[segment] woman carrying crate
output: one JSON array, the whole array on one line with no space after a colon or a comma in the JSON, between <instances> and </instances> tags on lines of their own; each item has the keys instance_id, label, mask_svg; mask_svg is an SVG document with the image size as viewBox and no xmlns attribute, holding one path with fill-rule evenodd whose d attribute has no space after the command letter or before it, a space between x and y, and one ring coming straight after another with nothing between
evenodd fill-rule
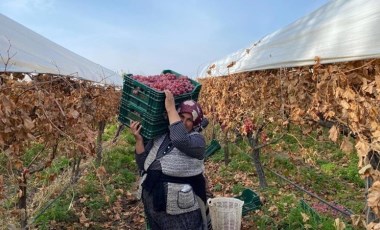
<instances>
[{"instance_id":1,"label":"woman carrying crate","mask_svg":"<svg viewBox=\"0 0 380 230\"><path fill-rule=\"evenodd\" d=\"M169 230L188 229L200 230L207 229L206 198L205 179L203 174L205 149L206 145L203 135L195 131L200 125L203 118L203 113L198 103L194 101L190 100L182 102L176 110L175 105L175 101L172 93L166 90L165 107L168 115L169 125L169 132L159 137L144 144L143 138L140 134L141 126L138 122L132 122L130 128L136 140L136 161L141 172L142 177L140 187L140 192L148 222L152 230L161 229Z\"/></svg>"}]
</instances>

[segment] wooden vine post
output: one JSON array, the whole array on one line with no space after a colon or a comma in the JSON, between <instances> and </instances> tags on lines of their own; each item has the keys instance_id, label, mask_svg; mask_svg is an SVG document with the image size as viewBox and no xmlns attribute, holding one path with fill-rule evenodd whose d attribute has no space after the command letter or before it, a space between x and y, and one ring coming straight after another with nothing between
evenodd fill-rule
<instances>
[{"instance_id":1,"label":"wooden vine post","mask_svg":"<svg viewBox=\"0 0 380 230\"><path fill-rule=\"evenodd\" d=\"M19 184L19 191L18 208L20 211L20 219L21 229L25 229L27 225L28 218L27 209L27 170L23 170L18 180Z\"/></svg>"},{"instance_id":2,"label":"wooden vine post","mask_svg":"<svg viewBox=\"0 0 380 230\"><path fill-rule=\"evenodd\" d=\"M229 144L228 135L228 131L225 132L224 143L224 161L226 167L229 164L230 160Z\"/></svg>"},{"instance_id":3,"label":"wooden vine post","mask_svg":"<svg viewBox=\"0 0 380 230\"><path fill-rule=\"evenodd\" d=\"M98 123L98 131L97 138L96 157L96 161L99 165L102 159L102 149L103 151L102 142L102 137L105 129L106 123L107 122L103 120L99 122Z\"/></svg>"}]
</instances>

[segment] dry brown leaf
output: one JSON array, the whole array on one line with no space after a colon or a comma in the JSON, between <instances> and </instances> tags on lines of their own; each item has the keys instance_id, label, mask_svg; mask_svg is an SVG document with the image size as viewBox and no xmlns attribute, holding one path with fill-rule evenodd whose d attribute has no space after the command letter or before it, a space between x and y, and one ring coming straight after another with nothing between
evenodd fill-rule
<instances>
[{"instance_id":1,"label":"dry brown leaf","mask_svg":"<svg viewBox=\"0 0 380 230\"><path fill-rule=\"evenodd\" d=\"M304 224L304 228L307 229L313 229L313 226L309 224Z\"/></svg>"},{"instance_id":2,"label":"dry brown leaf","mask_svg":"<svg viewBox=\"0 0 380 230\"><path fill-rule=\"evenodd\" d=\"M369 190L367 201L368 202L368 206L371 207L375 214L380 214L380 209L379 211L380 205L380 181L375 181L372 186Z\"/></svg>"},{"instance_id":3,"label":"dry brown leaf","mask_svg":"<svg viewBox=\"0 0 380 230\"><path fill-rule=\"evenodd\" d=\"M28 117L24 118L24 125L26 129L31 130L33 129L35 125L34 124L32 120Z\"/></svg>"},{"instance_id":4,"label":"dry brown leaf","mask_svg":"<svg viewBox=\"0 0 380 230\"><path fill-rule=\"evenodd\" d=\"M68 112L68 117L75 119L77 119L79 116L79 112L76 110L71 109L69 113Z\"/></svg>"},{"instance_id":5,"label":"dry brown leaf","mask_svg":"<svg viewBox=\"0 0 380 230\"><path fill-rule=\"evenodd\" d=\"M101 167L98 167L96 171L99 176L103 176L107 174L106 170L104 166L99 166Z\"/></svg>"},{"instance_id":6,"label":"dry brown leaf","mask_svg":"<svg viewBox=\"0 0 380 230\"><path fill-rule=\"evenodd\" d=\"M356 93L351 89L349 88L345 90L342 96L344 96L342 97L350 100L354 100L355 98Z\"/></svg>"},{"instance_id":7,"label":"dry brown leaf","mask_svg":"<svg viewBox=\"0 0 380 230\"><path fill-rule=\"evenodd\" d=\"M358 166L361 167L363 167L364 161L370 149L369 145L363 140L359 140L355 146L356 149L358 154L359 160Z\"/></svg>"},{"instance_id":8,"label":"dry brown leaf","mask_svg":"<svg viewBox=\"0 0 380 230\"><path fill-rule=\"evenodd\" d=\"M270 207L269 207L268 211L272 213L272 216L277 216L278 212L279 211L277 206L273 205Z\"/></svg>"},{"instance_id":9,"label":"dry brown leaf","mask_svg":"<svg viewBox=\"0 0 380 230\"><path fill-rule=\"evenodd\" d=\"M359 170L359 174L363 176L363 177L367 177L370 173L372 169L372 168L371 164L369 164Z\"/></svg>"},{"instance_id":10,"label":"dry brown leaf","mask_svg":"<svg viewBox=\"0 0 380 230\"><path fill-rule=\"evenodd\" d=\"M340 146L340 149L344 152L348 154L352 152L353 152L354 147L352 142L351 142L349 137L347 136L345 137L344 137Z\"/></svg>"},{"instance_id":11,"label":"dry brown leaf","mask_svg":"<svg viewBox=\"0 0 380 230\"><path fill-rule=\"evenodd\" d=\"M353 226L357 226L357 227L361 225L365 226L366 224L365 220L365 216L363 215L351 215L351 218L350 216Z\"/></svg>"},{"instance_id":12,"label":"dry brown leaf","mask_svg":"<svg viewBox=\"0 0 380 230\"><path fill-rule=\"evenodd\" d=\"M36 137L31 134L32 133L27 133L27 137L31 140L36 140ZM1 146L1 142L0 140L0 144Z\"/></svg>"},{"instance_id":13,"label":"dry brown leaf","mask_svg":"<svg viewBox=\"0 0 380 230\"><path fill-rule=\"evenodd\" d=\"M346 227L345 223L341 220L338 218L336 218L334 224L334 225L336 229L337 230L344 230Z\"/></svg>"},{"instance_id":14,"label":"dry brown leaf","mask_svg":"<svg viewBox=\"0 0 380 230\"><path fill-rule=\"evenodd\" d=\"M350 112L348 113L349 115L350 120L351 118L351 122L359 122L359 120L360 114L357 112Z\"/></svg>"},{"instance_id":15,"label":"dry brown leaf","mask_svg":"<svg viewBox=\"0 0 380 230\"><path fill-rule=\"evenodd\" d=\"M380 75L376 75L375 78L376 87L379 89L380 89Z\"/></svg>"},{"instance_id":16,"label":"dry brown leaf","mask_svg":"<svg viewBox=\"0 0 380 230\"><path fill-rule=\"evenodd\" d=\"M330 119L334 117L335 116L335 112L333 111L329 111L324 114L325 119Z\"/></svg>"},{"instance_id":17,"label":"dry brown leaf","mask_svg":"<svg viewBox=\"0 0 380 230\"><path fill-rule=\"evenodd\" d=\"M376 131L372 132L372 136L375 138L380 138L380 130L377 129Z\"/></svg>"},{"instance_id":18,"label":"dry brown leaf","mask_svg":"<svg viewBox=\"0 0 380 230\"><path fill-rule=\"evenodd\" d=\"M21 189L19 189L17 193L17 197L20 198L23 196L23 193Z\"/></svg>"},{"instance_id":19,"label":"dry brown leaf","mask_svg":"<svg viewBox=\"0 0 380 230\"><path fill-rule=\"evenodd\" d=\"M346 101L345 100L341 100L340 103L340 104L344 109L348 110L350 108L350 104Z\"/></svg>"},{"instance_id":20,"label":"dry brown leaf","mask_svg":"<svg viewBox=\"0 0 380 230\"><path fill-rule=\"evenodd\" d=\"M332 141L336 142L338 138L338 130L336 126L334 124L329 131L329 137Z\"/></svg>"},{"instance_id":21,"label":"dry brown leaf","mask_svg":"<svg viewBox=\"0 0 380 230\"><path fill-rule=\"evenodd\" d=\"M23 162L21 160L17 159L15 160L14 160L13 164L14 168L19 169L17 170L21 170L23 167Z\"/></svg>"},{"instance_id":22,"label":"dry brown leaf","mask_svg":"<svg viewBox=\"0 0 380 230\"><path fill-rule=\"evenodd\" d=\"M83 211L82 211L79 218L79 222L83 224L83 223L87 223L89 221L85 215Z\"/></svg>"},{"instance_id":23,"label":"dry brown leaf","mask_svg":"<svg viewBox=\"0 0 380 230\"><path fill-rule=\"evenodd\" d=\"M4 111L6 115L9 115L14 107L15 107L15 105L7 96L3 96L2 99L2 106Z\"/></svg>"},{"instance_id":24,"label":"dry brown leaf","mask_svg":"<svg viewBox=\"0 0 380 230\"><path fill-rule=\"evenodd\" d=\"M380 152L380 140L374 140L370 145L371 150L372 150L376 152Z\"/></svg>"},{"instance_id":25,"label":"dry brown leaf","mask_svg":"<svg viewBox=\"0 0 380 230\"><path fill-rule=\"evenodd\" d=\"M305 223L311 218L305 213L301 212L301 215L303 219L304 224Z\"/></svg>"},{"instance_id":26,"label":"dry brown leaf","mask_svg":"<svg viewBox=\"0 0 380 230\"><path fill-rule=\"evenodd\" d=\"M367 230L380 230L380 223L370 222L372 223L369 223L366 227Z\"/></svg>"}]
</instances>

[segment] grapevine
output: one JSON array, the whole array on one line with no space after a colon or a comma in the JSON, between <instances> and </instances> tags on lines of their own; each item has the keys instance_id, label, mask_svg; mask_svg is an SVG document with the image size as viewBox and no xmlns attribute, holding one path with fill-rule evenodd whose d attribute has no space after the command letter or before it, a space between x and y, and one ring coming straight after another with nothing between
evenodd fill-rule
<instances>
[{"instance_id":1,"label":"grapevine","mask_svg":"<svg viewBox=\"0 0 380 230\"><path fill-rule=\"evenodd\" d=\"M359 158L359 173L365 178L370 177L378 181L380 177L376 167L369 164L372 157L371 153L380 153L380 109L379 105L380 97L380 60L376 59L323 65L318 62L313 66L296 67L283 70L268 70L239 73L221 77L211 77L200 79L202 86L200 101L204 108L206 114L213 118L226 129L234 133L232 140L238 135L250 136L252 130L264 123L271 123L272 133L283 132L279 127L292 123L301 126L304 134L308 134L322 123L330 124L330 139L335 142L339 142L339 137L343 130L355 138L356 143L355 147ZM368 204L380 217L380 204L376 201L380 199L380 186L373 186L370 190ZM343 139L343 143L339 143L343 151L350 151ZM261 134L262 141L269 141L268 135Z\"/></svg>"},{"instance_id":2,"label":"grapevine","mask_svg":"<svg viewBox=\"0 0 380 230\"><path fill-rule=\"evenodd\" d=\"M1 80L0 89L0 151L6 158L9 163L5 167L9 174L0 177L0 188L3 188L3 183L18 181L18 187L8 184L6 194L14 193L18 200L18 214L21 219L21 226L25 227L27 223L27 217L34 214L27 212L28 189L27 179L33 174L37 173L49 167L57 156L64 156L73 161L95 155L96 137L99 122L111 121L117 114L121 92L114 86L105 86L69 77L56 76L47 74L4 73L0 75ZM37 154L31 163L23 161L26 149L40 143L43 147L44 154ZM56 177L52 175L52 180Z\"/></svg>"}]
</instances>

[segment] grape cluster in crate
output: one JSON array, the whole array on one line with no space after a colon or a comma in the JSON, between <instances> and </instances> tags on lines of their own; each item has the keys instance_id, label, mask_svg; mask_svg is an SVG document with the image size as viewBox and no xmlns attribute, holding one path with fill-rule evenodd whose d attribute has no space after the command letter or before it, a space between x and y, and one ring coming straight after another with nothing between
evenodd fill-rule
<instances>
[{"instance_id":1,"label":"grape cluster in crate","mask_svg":"<svg viewBox=\"0 0 380 230\"><path fill-rule=\"evenodd\" d=\"M179 76L178 78L175 74L167 73L165 74L156 75L150 76L143 76L139 75L133 76L133 79L159 91L161 91L168 90L172 92L174 96L182 95L182 94L191 92L194 88L194 87L188 77L184 76Z\"/></svg>"}]
</instances>

